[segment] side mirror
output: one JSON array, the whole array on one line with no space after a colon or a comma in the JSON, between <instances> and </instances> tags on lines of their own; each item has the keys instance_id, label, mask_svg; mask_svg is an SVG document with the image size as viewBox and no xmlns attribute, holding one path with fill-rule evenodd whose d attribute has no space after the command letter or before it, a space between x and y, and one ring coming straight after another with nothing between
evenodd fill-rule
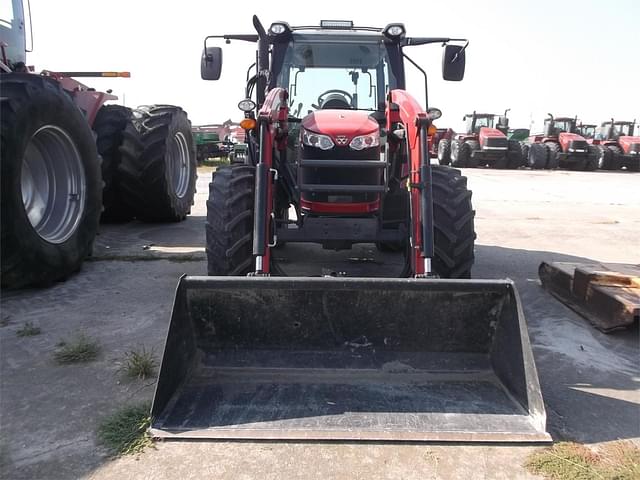
<instances>
[{"instance_id":1,"label":"side mirror","mask_svg":"<svg viewBox=\"0 0 640 480\"><path fill-rule=\"evenodd\" d=\"M453 81L460 81L464 79L465 65L465 49L463 46L455 45L446 45L444 49L443 56L442 72L444 80Z\"/></svg>"},{"instance_id":2,"label":"side mirror","mask_svg":"<svg viewBox=\"0 0 640 480\"><path fill-rule=\"evenodd\" d=\"M222 49L219 47L207 47L203 52L201 60L201 78L204 80L217 80L220 78L222 62Z\"/></svg>"}]
</instances>

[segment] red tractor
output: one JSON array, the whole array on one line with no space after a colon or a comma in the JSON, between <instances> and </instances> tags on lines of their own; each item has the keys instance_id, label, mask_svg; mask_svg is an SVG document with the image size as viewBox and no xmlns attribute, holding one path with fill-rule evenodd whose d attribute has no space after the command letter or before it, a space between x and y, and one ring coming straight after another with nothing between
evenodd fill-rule
<instances>
[{"instance_id":1,"label":"red tractor","mask_svg":"<svg viewBox=\"0 0 640 480\"><path fill-rule=\"evenodd\" d=\"M508 168L520 168L523 164L522 152L520 142L507 139L508 126L507 109L503 115L499 115L473 112L462 119L466 122L466 132L458 135L450 142L442 139L438 147L440 164L450 164L455 167L469 167L486 166L503 169Z\"/></svg>"},{"instance_id":2,"label":"red tractor","mask_svg":"<svg viewBox=\"0 0 640 480\"><path fill-rule=\"evenodd\" d=\"M554 169L560 167L575 170L591 171L596 169L598 153L596 147L589 144L585 138L578 133L577 118L563 117L554 118L551 113L544 122L544 133L529 136L529 147L527 163L531 169Z\"/></svg>"},{"instance_id":3,"label":"red tractor","mask_svg":"<svg viewBox=\"0 0 640 480\"><path fill-rule=\"evenodd\" d=\"M91 251L100 219L123 220L135 217L152 221L177 221L185 218L191 207L195 190L196 166L190 122L182 108L166 105L146 106L133 110L120 105L105 105L106 101L118 100L116 96L97 91L74 79L80 77L129 77L127 72L43 72L36 74L26 64L25 20L22 0L12 0L3 12L9 15L0 22L0 85L2 92L0 103L1 145L1 226L2 236L1 279L2 287L16 288L29 285L44 285L67 277L79 269L84 259Z\"/></svg>"},{"instance_id":4,"label":"red tractor","mask_svg":"<svg viewBox=\"0 0 640 480\"><path fill-rule=\"evenodd\" d=\"M545 441L544 410L521 309L514 287L503 281L469 279L474 257L474 213L466 180L455 168L430 164L429 141L441 111L420 104L405 89L405 58L416 45L443 44L443 79L462 80L465 61L465 39L408 37L402 24L392 23L384 28L356 27L351 21L323 21L320 25L295 27L283 22L273 23L267 31L254 16L255 34L208 37L257 42L257 64L240 105L249 153L244 161L217 169L210 184L206 225L208 277L183 277L179 284L152 410L154 436L177 438L312 439L336 440ZM323 272L320 266L328 256L360 244L380 245L399 261L387 266L382 278L363 278L362 272L347 268L349 275ZM218 80L222 64L222 50L205 42L201 68L202 79ZM285 277L294 265L286 251L301 246L311 260L303 271L316 277Z\"/></svg>"},{"instance_id":5,"label":"red tractor","mask_svg":"<svg viewBox=\"0 0 640 480\"><path fill-rule=\"evenodd\" d=\"M437 128L431 139L430 144L430 158L438 158L440 165L446 165L449 163L443 163L441 158L442 154L440 150L440 142L444 140L447 145L450 145L451 140L455 137L455 132L450 128Z\"/></svg>"},{"instance_id":6,"label":"red tractor","mask_svg":"<svg viewBox=\"0 0 640 480\"><path fill-rule=\"evenodd\" d=\"M612 118L611 120L601 124L599 131L595 132L591 141L594 146L598 149L598 167L607 170L616 170L622 168L633 171L640 171L640 136L633 135L636 125L636 121L616 121Z\"/></svg>"}]
</instances>

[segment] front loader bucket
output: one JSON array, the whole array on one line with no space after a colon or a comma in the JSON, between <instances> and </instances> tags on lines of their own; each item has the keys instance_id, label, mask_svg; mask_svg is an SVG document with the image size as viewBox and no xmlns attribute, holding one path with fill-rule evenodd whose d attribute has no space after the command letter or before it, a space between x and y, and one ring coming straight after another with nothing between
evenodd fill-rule
<instances>
[{"instance_id":1,"label":"front loader bucket","mask_svg":"<svg viewBox=\"0 0 640 480\"><path fill-rule=\"evenodd\" d=\"M550 442L545 429L546 416L523 313L514 284L508 280L462 280L258 277L182 277L178 287L152 410L152 433L155 437L230 439L357 440L521 442Z\"/></svg>"}]
</instances>

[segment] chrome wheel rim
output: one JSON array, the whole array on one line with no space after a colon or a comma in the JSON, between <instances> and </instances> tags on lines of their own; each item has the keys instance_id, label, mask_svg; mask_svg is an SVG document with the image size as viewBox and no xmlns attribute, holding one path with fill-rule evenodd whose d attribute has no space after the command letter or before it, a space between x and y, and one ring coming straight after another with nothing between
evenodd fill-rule
<instances>
[{"instance_id":1,"label":"chrome wheel rim","mask_svg":"<svg viewBox=\"0 0 640 480\"><path fill-rule=\"evenodd\" d=\"M169 152L169 166L172 178L172 185L175 193L178 198L183 198L188 191L191 167L189 159L189 150L187 141L184 135L180 131L174 135Z\"/></svg>"},{"instance_id":2,"label":"chrome wheel rim","mask_svg":"<svg viewBox=\"0 0 640 480\"><path fill-rule=\"evenodd\" d=\"M61 128L51 125L45 125L36 131L27 144L21 170L21 190L24 209L27 216L36 233L47 242L59 244L71 237L78 227L84 211L86 199L86 182L85 173L80 154L72 138Z\"/></svg>"}]
</instances>

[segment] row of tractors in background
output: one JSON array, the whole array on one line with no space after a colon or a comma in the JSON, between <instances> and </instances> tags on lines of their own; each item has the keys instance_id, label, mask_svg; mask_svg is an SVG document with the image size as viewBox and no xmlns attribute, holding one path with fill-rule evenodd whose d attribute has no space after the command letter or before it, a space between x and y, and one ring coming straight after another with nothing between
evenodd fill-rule
<instances>
[{"instance_id":1,"label":"row of tractors in background","mask_svg":"<svg viewBox=\"0 0 640 480\"><path fill-rule=\"evenodd\" d=\"M551 114L545 119L543 133L530 135L528 129L509 129L508 109L501 115L474 112L464 116L466 127L464 133L456 133L451 129L438 129L434 137L430 153L432 158L438 158L440 164L461 168L488 167L502 169L513 169L524 167L535 169L548 169L563 168L574 170L592 171L598 169L640 171L640 136L633 136L637 121L605 121L599 125L578 123L577 117L555 117Z\"/></svg>"}]
</instances>

